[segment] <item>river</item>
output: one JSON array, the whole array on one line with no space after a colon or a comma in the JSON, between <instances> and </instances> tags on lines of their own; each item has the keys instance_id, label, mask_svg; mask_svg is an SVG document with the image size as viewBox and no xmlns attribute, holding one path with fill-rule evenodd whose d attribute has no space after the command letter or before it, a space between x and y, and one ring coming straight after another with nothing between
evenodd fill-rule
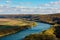
<instances>
[{"instance_id":1,"label":"river","mask_svg":"<svg viewBox=\"0 0 60 40\"><path fill-rule=\"evenodd\" d=\"M32 28L21 31L15 34L10 35L0 38L0 40L21 40L26 36L30 35L31 34L38 33L49 28L50 28L51 25L43 23L37 23L37 26L36 27L32 27Z\"/></svg>"}]
</instances>

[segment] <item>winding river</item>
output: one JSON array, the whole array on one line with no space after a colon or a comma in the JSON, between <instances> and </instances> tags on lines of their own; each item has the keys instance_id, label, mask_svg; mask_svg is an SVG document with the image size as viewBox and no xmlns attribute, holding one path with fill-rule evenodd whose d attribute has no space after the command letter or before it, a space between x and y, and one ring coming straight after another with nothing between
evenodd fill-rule
<instances>
[{"instance_id":1,"label":"winding river","mask_svg":"<svg viewBox=\"0 0 60 40\"><path fill-rule=\"evenodd\" d=\"M43 23L37 23L37 26L35 27L33 27L29 29L24 30L15 34L9 35L2 38L0 38L0 40L22 40L24 37L29 35L30 34L38 33L49 28L50 28L51 25Z\"/></svg>"}]
</instances>

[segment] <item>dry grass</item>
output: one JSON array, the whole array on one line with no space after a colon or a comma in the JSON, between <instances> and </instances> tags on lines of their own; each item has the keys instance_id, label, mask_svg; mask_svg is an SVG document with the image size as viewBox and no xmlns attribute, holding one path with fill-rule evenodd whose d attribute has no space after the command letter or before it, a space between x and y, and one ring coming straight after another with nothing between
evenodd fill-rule
<instances>
[{"instance_id":1,"label":"dry grass","mask_svg":"<svg viewBox=\"0 0 60 40\"><path fill-rule=\"evenodd\" d=\"M3 19L5 18L0 18L0 25L7 25L18 26L22 26L29 25L33 25L34 23L35 22L31 22L20 19L21 20L15 19L9 19L7 18Z\"/></svg>"}]
</instances>

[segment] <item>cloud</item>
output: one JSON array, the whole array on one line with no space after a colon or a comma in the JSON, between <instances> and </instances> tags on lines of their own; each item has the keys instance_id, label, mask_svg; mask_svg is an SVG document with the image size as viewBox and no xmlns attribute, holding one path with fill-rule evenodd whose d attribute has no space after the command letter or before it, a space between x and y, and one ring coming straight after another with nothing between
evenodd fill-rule
<instances>
[{"instance_id":1,"label":"cloud","mask_svg":"<svg viewBox=\"0 0 60 40\"><path fill-rule=\"evenodd\" d=\"M0 12L3 12L3 10L0 10Z\"/></svg>"},{"instance_id":2,"label":"cloud","mask_svg":"<svg viewBox=\"0 0 60 40\"><path fill-rule=\"evenodd\" d=\"M46 4L43 4L39 6L41 10L40 14L41 13L47 13L45 14L53 13L60 13L60 1L56 1L54 2L50 2Z\"/></svg>"},{"instance_id":3,"label":"cloud","mask_svg":"<svg viewBox=\"0 0 60 40\"><path fill-rule=\"evenodd\" d=\"M49 14L56 13L60 13L60 1L55 1L57 2L50 2L45 4L39 5L35 7L30 8L28 7L18 5L14 7L10 7L10 6L6 4L7 5L0 5L0 13L5 14ZM32 4L28 2L24 3L20 2L20 4Z\"/></svg>"}]
</instances>

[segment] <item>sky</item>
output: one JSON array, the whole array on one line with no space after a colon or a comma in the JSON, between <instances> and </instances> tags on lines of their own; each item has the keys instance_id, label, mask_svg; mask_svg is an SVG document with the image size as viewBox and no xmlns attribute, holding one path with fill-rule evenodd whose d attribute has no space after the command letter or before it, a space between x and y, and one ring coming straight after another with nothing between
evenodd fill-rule
<instances>
[{"instance_id":1,"label":"sky","mask_svg":"<svg viewBox=\"0 0 60 40\"><path fill-rule=\"evenodd\" d=\"M47 14L60 13L60 0L0 0L0 14Z\"/></svg>"}]
</instances>

